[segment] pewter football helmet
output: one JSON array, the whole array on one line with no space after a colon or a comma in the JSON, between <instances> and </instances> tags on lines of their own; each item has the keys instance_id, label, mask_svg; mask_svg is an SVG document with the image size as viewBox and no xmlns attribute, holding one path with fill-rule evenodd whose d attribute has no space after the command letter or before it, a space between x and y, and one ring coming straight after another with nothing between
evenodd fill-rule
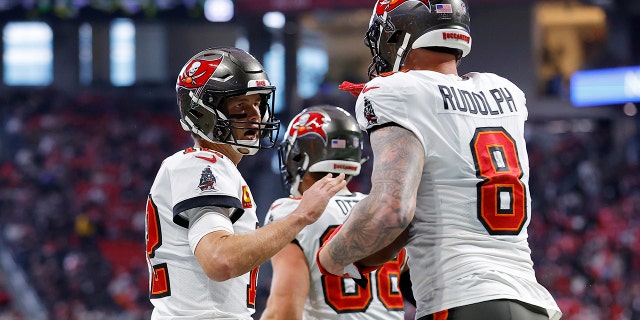
<instances>
[{"instance_id":1,"label":"pewter football helmet","mask_svg":"<svg viewBox=\"0 0 640 320\"><path fill-rule=\"evenodd\" d=\"M344 173L348 176L357 176L360 172L362 160L363 136L354 117L345 110L339 107L327 105L308 107L293 118L289 125L284 138L279 147L280 168L284 189L295 197L301 196L298 188L303 176L308 172L337 173Z\"/></svg>"},{"instance_id":2,"label":"pewter football helmet","mask_svg":"<svg viewBox=\"0 0 640 320\"><path fill-rule=\"evenodd\" d=\"M178 76L176 85L177 101L180 111L181 118L180 122L184 130L189 131L210 142L231 144L234 148L241 147L249 150L249 154L254 154L258 149L274 147L279 129L279 120L274 119L273 100L275 89L271 84L260 62L250 54L240 49L227 47L206 49L193 56L183 67ZM225 100L230 97L251 94L260 94L261 100L260 110L261 122L252 122L240 119L228 119L222 112ZM245 129L258 126L259 138L254 140L240 140L234 136L233 129Z\"/></svg>"},{"instance_id":3,"label":"pewter football helmet","mask_svg":"<svg viewBox=\"0 0 640 320\"><path fill-rule=\"evenodd\" d=\"M458 60L468 54L471 48L470 19L467 2L463 0L377 0L370 22L368 30L365 35L365 44L370 48L373 59L368 71L370 79L382 73L400 70L410 49L421 48L431 48L437 50L448 50L445 52L455 52Z\"/></svg>"}]
</instances>

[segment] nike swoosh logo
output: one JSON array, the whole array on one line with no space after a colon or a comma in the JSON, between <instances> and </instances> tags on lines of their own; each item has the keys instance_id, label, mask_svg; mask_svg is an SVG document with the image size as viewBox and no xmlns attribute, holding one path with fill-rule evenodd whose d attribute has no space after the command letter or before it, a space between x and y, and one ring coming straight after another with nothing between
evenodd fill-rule
<instances>
[{"instance_id":1,"label":"nike swoosh logo","mask_svg":"<svg viewBox=\"0 0 640 320\"><path fill-rule=\"evenodd\" d=\"M380 88L379 86L373 86L371 87L367 87L363 88L362 93L364 93L368 91L373 89Z\"/></svg>"},{"instance_id":2,"label":"nike swoosh logo","mask_svg":"<svg viewBox=\"0 0 640 320\"><path fill-rule=\"evenodd\" d=\"M216 163L217 162L217 158L216 160L215 156L208 157L202 156L196 156L194 157L199 158L212 163Z\"/></svg>"}]
</instances>

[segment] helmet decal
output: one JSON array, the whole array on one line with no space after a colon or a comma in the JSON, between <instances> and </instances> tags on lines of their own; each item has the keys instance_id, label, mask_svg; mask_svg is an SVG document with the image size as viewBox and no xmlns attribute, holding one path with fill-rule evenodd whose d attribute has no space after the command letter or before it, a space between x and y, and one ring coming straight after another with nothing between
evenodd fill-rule
<instances>
[{"instance_id":1,"label":"helmet decal","mask_svg":"<svg viewBox=\"0 0 640 320\"><path fill-rule=\"evenodd\" d=\"M205 85L207 81L215 71L222 60L221 58L210 61L204 60L193 60L185 67L183 71L179 76L178 81L178 85L183 86L189 88L197 88Z\"/></svg>"},{"instance_id":2,"label":"helmet decal","mask_svg":"<svg viewBox=\"0 0 640 320\"><path fill-rule=\"evenodd\" d=\"M437 4L435 5L436 9L436 13L445 14L449 14L453 13L452 5L450 4Z\"/></svg>"},{"instance_id":3,"label":"helmet decal","mask_svg":"<svg viewBox=\"0 0 640 320\"><path fill-rule=\"evenodd\" d=\"M468 44L472 43L471 42L471 37L464 33L455 31L456 32L451 32L443 31L442 34L442 40L448 40L461 41L465 42Z\"/></svg>"},{"instance_id":4,"label":"helmet decal","mask_svg":"<svg viewBox=\"0 0 640 320\"><path fill-rule=\"evenodd\" d=\"M247 85L248 89L249 88L261 87L270 86L270 82L269 81L265 79L260 79L262 80L250 80Z\"/></svg>"},{"instance_id":5,"label":"helmet decal","mask_svg":"<svg viewBox=\"0 0 640 320\"><path fill-rule=\"evenodd\" d=\"M308 112L300 115L294 120L292 125L289 131L289 136L294 137L292 136L302 137L309 134L315 134L319 136L324 140L326 145L327 133L324 128L325 121L325 117L322 113L316 112Z\"/></svg>"},{"instance_id":6,"label":"helmet decal","mask_svg":"<svg viewBox=\"0 0 640 320\"><path fill-rule=\"evenodd\" d=\"M376 14L380 16L381 16L386 12L390 11L397 7L403 3L409 1L414 1L412 0L378 0L375 9ZM425 5L429 11L431 11L431 7L430 2L429 0L417 0L419 1L425 4Z\"/></svg>"}]
</instances>

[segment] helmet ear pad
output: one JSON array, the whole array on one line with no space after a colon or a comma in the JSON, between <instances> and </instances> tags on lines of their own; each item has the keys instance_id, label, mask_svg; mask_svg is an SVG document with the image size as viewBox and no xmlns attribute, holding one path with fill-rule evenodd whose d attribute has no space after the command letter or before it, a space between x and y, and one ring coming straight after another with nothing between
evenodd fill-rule
<instances>
[{"instance_id":1,"label":"helmet ear pad","mask_svg":"<svg viewBox=\"0 0 640 320\"><path fill-rule=\"evenodd\" d=\"M301 195L299 188L302 179L307 172L309 165L309 156L302 152L297 140L292 141L285 139L278 149L279 153L280 167L283 188L293 196L296 197L300 197Z\"/></svg>"},{"instance_id":2,"label":"helmet ear pad","mask_svg":"<svg viewBox=\"0 0 640 320\"><path fill-rule=\"evenodd\" d=\"M224 108L227 97L218 95L204 90L201 101L207 106L199 106L208 112L205 112L212 121L212 125L208 127L210 134L210 138L215 141L225 142L228 141L232 134L232 127L225 115Z\"/></svg>"},{"instance_id":3,"label":"helmet ear pad","mask_svg":"<svg viewBox=\"0 0 640 320\"><path fill-rule=\"evenodd\" d=\"M202 98L196 98L194 91L189 94L193 98L190 102L190 107L183 116L186 122L191 125L192 131L202 137L205 136L210 140L223 142L228 141L232 134L232 129L228 121L224 115L219 109L219 106L223 105L223 99L219 99L217 103L211 99L214 96L207 93L202 94ZM210 105L204 105L205 101ZM218 107L210 107L213 105L217 105Z\"/></svg>"},{"instance_id":4,"label":"helmet ear pad","mask_svg":"<svg viewBox=\"0 0 640 320\"><path fill-rule=\"evenodd\" d=\"M211 132L214 126L217 122L217 116L215 113L209 112L202 106L201 106L193 102L191 109L188 110L185 116L197 125L197 129L205 133Z\"/></svg>"}]
</instances>

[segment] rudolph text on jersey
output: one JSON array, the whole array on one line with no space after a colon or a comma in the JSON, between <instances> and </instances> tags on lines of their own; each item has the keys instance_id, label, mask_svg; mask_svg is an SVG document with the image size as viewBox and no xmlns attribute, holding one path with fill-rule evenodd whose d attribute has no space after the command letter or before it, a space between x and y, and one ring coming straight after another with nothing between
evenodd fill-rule
<instances>
[{"instance_id":1,"label":"rudolph text on jersey","mask_svg":"<svg viewBox=\"0 0 640 320\"><path fill-rule=\"evenodd\" d=\"M445 111L455 111L477 115L501 115L505 113L513 113L518 111L512 95L506 87L480 91L477 92L460 89L452 86L439 85L438 87L443 101L443 107Z\"/></svg>"}]
</instances>

